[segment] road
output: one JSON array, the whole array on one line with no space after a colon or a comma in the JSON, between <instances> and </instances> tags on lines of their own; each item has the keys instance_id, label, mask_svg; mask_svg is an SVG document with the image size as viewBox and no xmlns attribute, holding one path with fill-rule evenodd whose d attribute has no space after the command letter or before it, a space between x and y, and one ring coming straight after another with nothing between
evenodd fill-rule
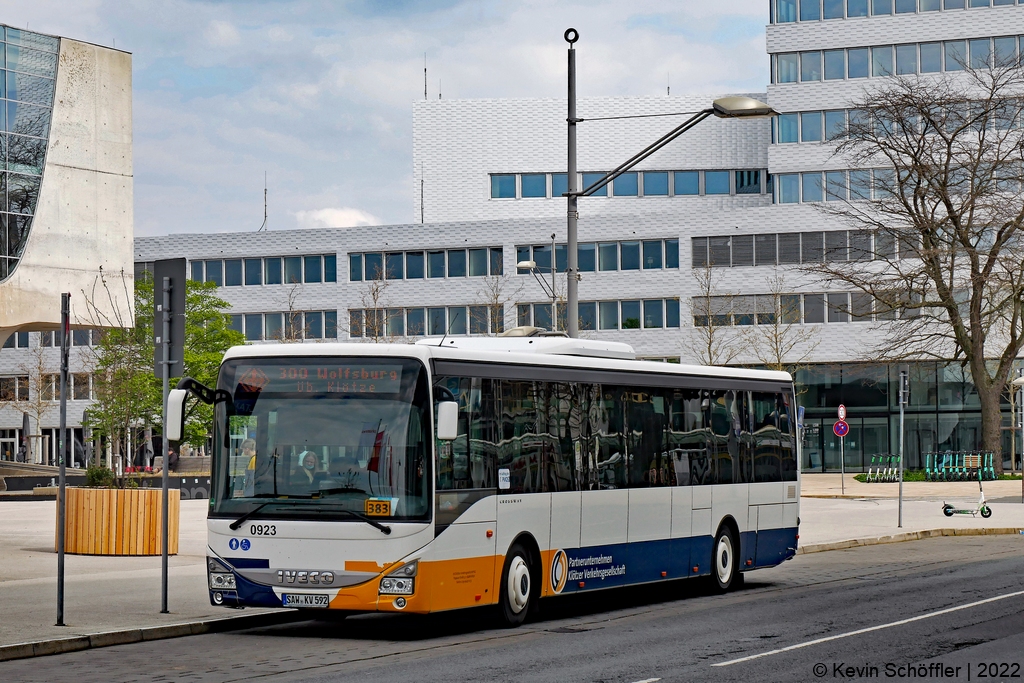
<instances>
[{"instance_id":1,"label":"road","mask_svg":"<svg viewBox=\"0 0 1024 683\"><path fill-rule=\"evenodd\" d=\"M250 630L104 648L50 657L0 663L0 681L219 681L551 681L769 681L865 680L1020 681L1024 678L1024 536L952 537L802 555L779 567L750 574L743 589L720 597L695 582L605 592L545 602L541 614L518 630L498 629L486 612L472 611L425 617L366 615L339 622L317 620Z\"/></svg>"}]
</instances>

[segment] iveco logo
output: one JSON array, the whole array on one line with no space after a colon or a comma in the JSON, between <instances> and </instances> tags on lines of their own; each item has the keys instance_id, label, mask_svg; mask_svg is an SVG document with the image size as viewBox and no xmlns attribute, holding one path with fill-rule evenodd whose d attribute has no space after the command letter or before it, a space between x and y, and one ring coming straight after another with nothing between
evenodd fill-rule
<instances>
[{"instance_id":1,"label":"iveco logo","mask_svg":"<svg viewBox=\"0 0 1024 683\"><path fill-rule=\"evenodd\" d=\"M335 573L328 571L279 570L278 569L277 574L278 583L299 584L329 585L333 584L335 577Z\"/></svg>"}]
</instances>

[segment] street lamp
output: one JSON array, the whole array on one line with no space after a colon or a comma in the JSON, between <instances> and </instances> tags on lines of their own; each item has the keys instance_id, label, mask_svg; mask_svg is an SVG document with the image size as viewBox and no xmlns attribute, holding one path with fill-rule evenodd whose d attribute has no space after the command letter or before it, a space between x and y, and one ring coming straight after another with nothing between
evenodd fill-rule
<instances>
[{"instance_id":1,"label":"street lamp","mask_svg":"<svg viewBox=\"0 0 1024 683\"><path fill-rule=\"evenodd\" d=\"M585 120L577 117L576 106L576 76L574 43L578 41L580 35L576 29L570 28L564 32L564 39L569 43L568 56L568 148L567 235L567 331L569 337L578 337L578 233L578 197L591 195L707 118L713 115L719 118L762 118L778 115L769 105L749 97L741 96L724 97L713 101L712 106L700 111L613 170L607 173L582 190L577 188L577 144L576 125Z\"/></svg>"},{"instance_id":2,"label":"street lamp","mask_svg":"<svg viewBox=\"0 0 1024 683\"><path fill-rule=\"evenodd\" d=\"M528 270L540 286L545 295L551 298L552 314L552 331L557 331L557 296L555 284L555 249L554 234L552 234L551 269L551 283L549 284L539 275L540 271L535 260L525 260L517 263L517 269L522 270Z\"/></svg>"}]
</instances>

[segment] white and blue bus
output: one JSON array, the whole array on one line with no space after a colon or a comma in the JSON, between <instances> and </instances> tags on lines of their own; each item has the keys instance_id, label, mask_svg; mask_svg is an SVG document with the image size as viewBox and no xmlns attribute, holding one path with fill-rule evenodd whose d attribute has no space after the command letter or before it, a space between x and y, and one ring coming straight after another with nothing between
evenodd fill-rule
<instances>
[{"instance_id":1,"label":"white and blue bus","mask_svg":"<svg viewBox=\"0 0 1024 683\"><path fill-rule=\"evenodd\" d=\"M722 592L742 581L742 572L774 566L795 555L798 536L799 481L793 381L787 373L634 361L632 349L623 344L550 337L427 340L416 344L332 344L240 346L226 353L215 392L186 379L180 385L216 404L209 522L209 597L214 605L425 613L496 604L508 625L520 624L540 598L704 575ZM186 391L172 395L172 421L180 418Z\"/></svg>"}]
</instances>

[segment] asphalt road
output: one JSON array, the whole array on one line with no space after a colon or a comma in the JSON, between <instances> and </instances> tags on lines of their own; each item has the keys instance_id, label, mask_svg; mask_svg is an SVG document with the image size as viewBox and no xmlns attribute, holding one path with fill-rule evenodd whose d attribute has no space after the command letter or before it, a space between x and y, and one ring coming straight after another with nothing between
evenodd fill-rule
<instances>
[{"instance_id":1,"label":"asphalt road","mask_svg":"<svg viewBox=\"0 0 1024 683\"><path fill-rule=\"evenodd\" d=\"M218 681L445 681L624 681L800 681L837 680L1020 681L1024 678L1024 536L945 538L803 555L775 569L751 573L742 589L724 596L713 595L697 582L603 592L545 602L539 616L516 630L496 629L488 612L472 611L426 617L365 615L340 622L311 621L251 630L134 644L0 664L0 681Z\"/></svg>"}]
</instances>

